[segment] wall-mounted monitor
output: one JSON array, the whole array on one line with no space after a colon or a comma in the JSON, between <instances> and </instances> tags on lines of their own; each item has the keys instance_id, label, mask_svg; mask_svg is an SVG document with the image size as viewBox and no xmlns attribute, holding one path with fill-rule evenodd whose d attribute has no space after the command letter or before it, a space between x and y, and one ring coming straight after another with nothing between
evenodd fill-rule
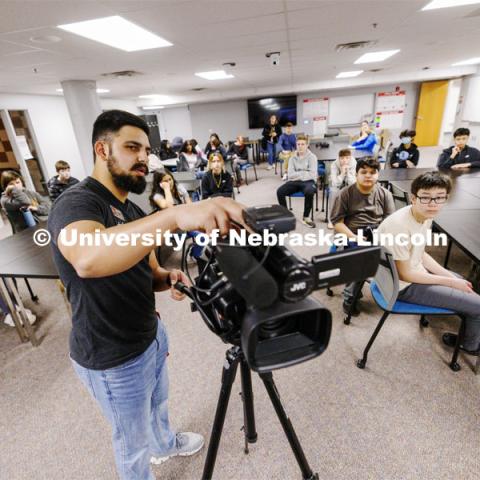
<instances>
[{"instance_id":1,"label":"wall-mounted monitor","mask_svg":"<svg viewBox=\"0 0 480 480\"><path fill-rule=\"evenodd\" d=\"M290 96L280 96L251 99L248 100L248 110L249 128L263 128L269 121L270 115L275 114L281 126L284 126L287 122L291 122L295 126L297 122L297 98L294 94Z\"/></svg>"}]
</instances>

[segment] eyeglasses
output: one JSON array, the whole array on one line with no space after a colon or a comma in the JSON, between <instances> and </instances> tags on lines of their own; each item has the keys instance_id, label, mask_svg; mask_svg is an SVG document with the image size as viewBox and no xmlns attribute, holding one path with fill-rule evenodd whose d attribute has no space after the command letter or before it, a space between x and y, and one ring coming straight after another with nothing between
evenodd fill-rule
<instances>
[{"instance_id":1,"label":"eyeglasses","mask_svg":"<svg viewBox=\"0 0 480 480\"><path fill-rule=\"evenodd\" d=\"M421 204L429 204L433 201L436 204L443 204L447 201L448 197L449 196L433 197L419 196L416 198L418 198Z\"/></svg>"}]
</instances>

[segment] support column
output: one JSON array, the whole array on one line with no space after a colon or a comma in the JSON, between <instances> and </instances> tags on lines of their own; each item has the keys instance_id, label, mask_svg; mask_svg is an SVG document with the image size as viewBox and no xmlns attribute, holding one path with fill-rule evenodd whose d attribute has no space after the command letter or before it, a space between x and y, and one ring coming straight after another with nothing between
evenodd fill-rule
<instances>
[{"instance_id":1,"label":"support column","mask_svg":"<svg viewBox=\"0 0 480 480\"><path fill-rule=\"evenodd\" d=\"M94 161L91 142L92 130L94 121L102 111L96 89L96 82L88 80L70 80L61 82L65 100L71 119L85 171L88 176L92 170Z\"/></svg>"}]
</instances>

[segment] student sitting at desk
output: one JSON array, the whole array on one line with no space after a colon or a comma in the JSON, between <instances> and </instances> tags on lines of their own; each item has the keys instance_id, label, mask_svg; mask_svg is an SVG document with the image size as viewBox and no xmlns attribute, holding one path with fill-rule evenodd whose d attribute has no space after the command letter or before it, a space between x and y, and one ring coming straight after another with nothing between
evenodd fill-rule
<instances>
[{"instance_id":1,"label":"student sitting at desk","mask_svg":"<svg viewBox=\"0 0 480 480\"><path fill-rule=\"evenodd\" d=\"M386 218L395 211L394 199L391 193L377 183L380 166L379 162L371 156L357 160L356 171L356 183L342 189L336 197L332 208L331 219L336 233L345 234L354 247L361 228L365 234L367 228L375 228ZM359 315L358 307L352 304L356 292L364 282L353 282L346 285L343 294L344 298L343 307L344 312L353 316Z\"/></svg>"},{"instance_id":2,"label":"student sitting at desk","mask_svg":"<svg viewBox=\"0 0 480 480\"><path fill-rule=\"evenodd\" d=\"M334 200L338 193L341 189L356 183L356 161L351 154L350 149L343 149L339 151L339 158L332 163L329 179L330 183L329 192L329 208L327 213L328 219L327 229L333 229L333 225L331 222L331 212Z\"/></svg>"},{"instance_id":3,"label":"student sitting at desk","mask_svg":"<svg viewBox=\"0 0 480 480\"><path fill-rule=\"evenodd\" d=\"M178 205L191 203L191 200L186 189L177 183L169 171L162 172L156 171L153 176L152 189L149 199L153 211L161 210Z\"/></svg>"},{"instance_id":4,"label":"student sitting at desk","mask_svg":"<svg viewBox=\"0 0 480 480\"><path fill-rule=\"evenodd\" d=\"M415 130L403 130L400 134L401 145L393 150L390 162L391 168L414 168L418 165L419 157L419 151L417 145L413 141L416 134Z\"/></svg>"},{"instance_id":5,"label":"student sitting at desk","mask_svg":"<svg viewBox=\"0 0 480 480\"><path fill-rule=\"evenodd\" d=\"M70 166L67 161L60 160L55 163L55 168L58 175L54 176L48 181L47 186L51 200L53 201L57 198L68 188L80 182L75 178L70 176Z\"/></svg>"},{"instance_id":6,"label":"student sitting at desk","mask_svg":"<svg viewBox=\"0 0 480 480\"><path fill-rule=\"evenodd\" d=\"M177 172L188 171L195 172L200 179L204 172L201 172L206 164L206 163L202 158L196 151L193 144L190 140L186 140L183 144L181 149L179 155L177 163Z\"/></svg>"},{"instance_id":7,"label":"student sitting at desk","mask_svg":"<svg viewBox=\"0 0 480 480\"><path fill-rule=\"evenodd\" d=\"M363 156L371 156L377 143L377 138L375 134L371 129L368 121L363 121L361 124L361 129L359 138L350 145L349 148L354 149L357 153L356 157Z\"/></svg>"},{"instance_id":8,"label":"student sitting at desk","mask_svg":"<svg viewBox=\"0 0 480 480\"><path fill-rule=\"evenodd\" d=\"M480 167L480 151L473 147L467 145L469 139L470 131L468 128L458 128L454 133L454 145L444 150L439 157L437 164L438 169L451 169L456 170L473 167L478 168Z\"/></svg>"},{"instance_id":9,"label":"student sitting at desk","mask_svg":"<svg viewBox=\"0 0 480 480\"><path fill-rule=\"evenodd\" d=\"M228 151L227 155L227 159L232 160L232 169L235 173L237 180L238 184L242 183L240 167L239 165L244 165L248 163L248 148L244 141L243 136L238 135L234 143L232 143Z\"/></svg>"},{"instance_id":10,"label":"student sitting at desk","mask_svg":"<svg viewBox=\"0 0 480 480\"><path fill-rule=\"evenodd\" d=\"M289 121L285 126L285 132L280 135L279 139L278 144L280 151L278 155L280 160L284 162L284 170L285 172L282 178L285 182L288 178L288 162L291 156L295 153L296 147L296 135L292 131L293 124Z\"/></svg>"},{"instance_id":11,"label":"student sitting at desk","mask_svg":"<svg viewBox=\"0 0 480 480\"><path fill-rule=\"evenodd\" d=\"M208 163L207 172L202 179L201 190L202 188L202 199L205 199L218 196L229 197L233 197L233 179L229 172L226 171L223 156L219 153L213 153L209 158Z\"/></svg>"},{"instance_id":12,"label":"student sitting at desk","mask_svg":"<svg viewBox=\"0 0 480 480\"><path fill-rule=\"evenodd\" d=\"M210 158L210 155L213 153L219 152L223 158L226 158L227 154L226 150L221 141L217 133L212 133L210 136L209 141L206 146L204 150L204 154L206 159Z\"/></svg>"},{"instance_id":13,"label":"student sitting at desk","mask_svg":"<svg viewBox=\"0 0 480 480\"><path fill-rule=\"evenodd\" d=\"M435 171L420 175L411 183L411 205L401 208L386 219L378 229L378 233L383 234L403 235L409 241L385 246L393 256L398 272L400 284L399 301L450 309L465 316L465 332L463 342L459 349L477 356L480 352L480 296L473 291L471 283L460 276L444 268L425 251L425 245L432 227L432 221L441 211L447 200L452 187L451 180L445 175ZM446 346L455 347L457 336L449 332L442 336ZM422 237L426 240L422 243L417 240ZM412 242L414 235L417 241Z\"/></svg>"},{"instance_id":14,"label":"student sitting at desk","mask_svg":"<svg viewBox=\"0 0 480 480\"><path fill-rule=\"evenodd\" d=\"M24 218L24 212L30 211L36 221L46 221L49 213L50 207L46 200L37 193L26 189L22 178L16 171L4 171L1 176L0 184L3 191L0 202L2 207L5 211L13 224L13 229L17 232L24 230L29 226Z\"/></svg>"}]
</instances>

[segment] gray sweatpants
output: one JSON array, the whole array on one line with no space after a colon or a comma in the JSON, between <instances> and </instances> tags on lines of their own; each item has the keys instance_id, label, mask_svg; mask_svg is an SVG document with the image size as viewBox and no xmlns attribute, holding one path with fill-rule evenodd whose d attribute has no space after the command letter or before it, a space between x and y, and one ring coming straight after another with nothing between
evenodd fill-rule
<instances>
[{"instance_id":1,"label":"gray sweatpants","mask_svg":"<svg viewBox=\"0 0 480 480\"><path fill-rule=\"evenodd\" d=\"M469 350L476 350L480 345L480 296L476 293L468 293L449 287L438 285L412 284L404 290L400 292L398 299L406 302L437 307L450 309L465 316L465 335L463 347Z\"/></svg>"}]
</instances>

